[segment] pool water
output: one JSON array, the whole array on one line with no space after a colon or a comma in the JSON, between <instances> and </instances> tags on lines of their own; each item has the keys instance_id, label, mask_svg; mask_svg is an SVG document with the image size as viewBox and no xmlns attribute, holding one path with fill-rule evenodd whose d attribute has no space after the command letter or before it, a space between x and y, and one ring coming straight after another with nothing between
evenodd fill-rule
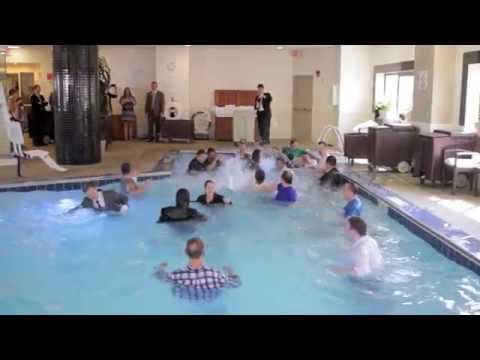
<instances>
[{"instance_id":1,"label":"pool water","mask_svg":"<svg viewBox=\"0 0 480 360\"><path fill-rule=\"evenodd\" d=\"M218 192L232 198L235 205L223 208L204 208L197 204L191 205L210 217L206 223L156 224L161 207L172 205L178 187L188 187L194 199L200 194L208 175L188 176L183 173L191 156L183 155L177 160L173 176L154 183L147 196L130 200L130 211L125 215L95 214L88 210L81 210L72 215L64 215L65 211L79 203L84 195L80 191L58 192L0 193L0 314L480 314L480 277L443 257L422 240L388 217L385 208L376 206L364 200L364 216L383 253L385 266L381 281L374 283L356 282L329 272L326 266L341 262L345 244L340 213L344 203L339 194L327 192L319 188L309 170L296 170L295 184L299 193L299 202L288 206L273 203L271 194L248 193L242 189L251 173L243 173L237 159L230 160L227 166L211 177L218 181ZM226 290L212 301L191 301L174 296L169 285L152 276L155 266L164 261L168 262L170 270L184 266L187 261L183 251L186 240L194 236L200 236L206 243L206 263L212 267L232 266L242 279L241 288ZM273 162L266 160L264 165L272 179L279 175L271 171ZM104 188L119 188L117 184Z\"/></svg>"}]
</instances>

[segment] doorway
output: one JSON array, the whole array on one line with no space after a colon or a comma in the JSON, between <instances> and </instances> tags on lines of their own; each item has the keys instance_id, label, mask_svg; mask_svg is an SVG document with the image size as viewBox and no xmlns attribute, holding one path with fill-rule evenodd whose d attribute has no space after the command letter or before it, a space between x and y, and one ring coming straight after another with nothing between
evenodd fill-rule
<instances>
[{"instance_id":1,"label":"doorway","mask_svg":"<svg viewBox=\"0 0 480 360\"><path fill-rule=\"evenodd\" d=\"M467 85L466 93L465 110L464 130L467 132L471 132L475 131L476 123L480 121L480 63L476 63L474 64L469 64L468 68Z\"/></svg>"},{"instance_id":2,"label":"doorway","mask_svg":"<svg viewBox=\"0 0 480 360\"><path fill-rule=\"evenodd\" d=\"M305 76L294 76L293 83L293 104L292 131L293 137L299 141L306 141L310 142L312 139L312 118L313 96L313 76Z\"/></svg>"}]
</instances>

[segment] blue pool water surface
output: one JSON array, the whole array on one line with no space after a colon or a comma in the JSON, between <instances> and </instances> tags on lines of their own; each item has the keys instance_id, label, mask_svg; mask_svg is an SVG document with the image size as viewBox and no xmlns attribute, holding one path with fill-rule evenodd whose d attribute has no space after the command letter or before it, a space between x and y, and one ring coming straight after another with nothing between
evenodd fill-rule
<instances>
[{"instance_id":1,"label":"blue pool water surface","mask_svg":"<svg viewBox=\"0 0 480 360\"><path fill-rule=\"evenodd\" d=\"M252 173L243 173L237 160L231 160L227 166L213 175L188 176L183 173L190 157L186 154L177 160L173 176L154 183L147 195L130 201L130 211L125 215L95 214L88 210L81 210L72 215L64 215L65 211L79 203L84 195L79 191L57 192L1 193L0 199L0 314L480 314L480 281L478 276L443 257L422 240L388 217L385 208L376 206L364 200L364 216L383 253L385 265L382 281L373 284L353 281L330 273L326 267L341 261L346 242L340 216L344 203L339 194L326 192L319 188L310 170L296 170L295 184L299 193L299 200L295 205L285 206L273 203L271 194L250 193L243 190L245 176L252 177ZM240 288L227 290L212 301L191 301L174 296L169 286L152 276L155 266L164 261L168 262L170 271L187 264L183 250L186 240L194 236L200 236L206 243L206 263L212 267L232 266L244 282ZM172 205L178 187L187 187L195 199L201 192L207 177L217 179L219 193L232 197L234 206L222 208L204 208L197 204L191 205L210 217L206 223L156 224L161 207ZM279 176L271 171L272 161L264 161L270 180ZM104 188L119 188L117 183Z\"/></svg>"}]
</instances>

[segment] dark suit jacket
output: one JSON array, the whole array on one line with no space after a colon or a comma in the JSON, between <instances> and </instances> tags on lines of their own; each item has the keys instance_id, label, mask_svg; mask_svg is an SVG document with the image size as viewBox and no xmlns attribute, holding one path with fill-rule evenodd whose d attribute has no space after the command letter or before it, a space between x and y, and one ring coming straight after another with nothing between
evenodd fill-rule
<instances>
[{"instance_id":1,"label":"dark suit jacket","mask_svg":"<svg viewBox=\"0 0 480 360\"><path fill-rule=\"evenodd\" d=\"M154 103L153 100L152 92L148 92L147 94L145 106L145 114L149 114L153 111L154 116L159 116L164 113L165 109L165 98L163 93L159 91L157 91L156 96L156 100Z\"/></svg>"},{"instance_id":2,"label":"dark suit jacket","mask_svg":"<svg viewBox=\"0 0 480 360\"><path fill-rule=\"evenodd\" d=\"M270 93L264 93L263 102L262 101L264 112L267 116L271 116L271 103L273 99ZM256 96L255 101L255 108L257 111L258 113L258 108L257 104L259 96Z\"/></svg>"},{"instance_id":3,"label":"dark suit jacket","mask_svg":"<svg viewBox=\"0 0 480 360\"><path fill-rule=\"evenodd\" d=\"M128 197L115 191L111 190L103 191L100 189L97 191L101 191L103 195L105 203L105 209L95 209L93 202L89 197L85 197L80 206L84 208L89 208L94 209L98 211L120 211L122 205L128 205Z\"/></svg>"}]
</instances>

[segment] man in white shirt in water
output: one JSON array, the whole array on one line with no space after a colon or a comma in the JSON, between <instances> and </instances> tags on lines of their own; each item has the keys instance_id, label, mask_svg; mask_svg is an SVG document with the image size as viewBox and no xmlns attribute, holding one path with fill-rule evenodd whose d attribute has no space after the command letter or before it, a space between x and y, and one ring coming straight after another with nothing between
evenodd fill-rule
<instances>
[{"instance_id":1,"label":"man in white shirt in water","mask_svg":"<svg viewBox=\"0 0 480 360\"><path fill-rule=\"evenodd\" d=\"M360 217L349 217L347 221L345 232L348 238L351 240L352 244L349 249L349 264L344 266L337 266L331 267L331 270L341 275L348 275L363 278L373 274L382 268L383 262L382 256L376 241L367 234L367 225Z\"/></svg>"}]
</instances>

